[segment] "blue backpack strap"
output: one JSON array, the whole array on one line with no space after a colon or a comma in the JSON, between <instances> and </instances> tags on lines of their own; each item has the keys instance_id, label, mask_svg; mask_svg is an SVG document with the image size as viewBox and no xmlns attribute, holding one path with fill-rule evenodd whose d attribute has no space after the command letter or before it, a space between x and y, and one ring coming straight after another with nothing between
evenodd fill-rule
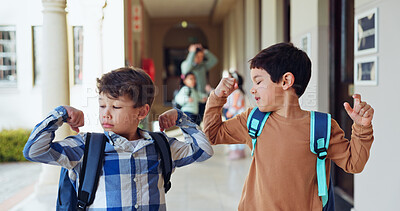
<instances>
[{"instance_id":1,"label":"blue backpack strap","mask_svg":"<svg viewBox=\"0 0 400 211\"><path fill-rule=\"evenodd\" d=\"M310 150L315 154L317 154L317 162L316 166L317 170L318 194L321 197L324 207L327 203L329 198L328 195L328 191L326 178L326 174L325 161L327 156L327 152L329 145L331 130L331 115L329 114L311 111L310 132Z\"/></svg>"},{"instance_id":2,"label":"blue backpack strap","mask_svg":"<svg viewBox=\"0 0 400 211\"><path fill-rule=\"evenodd\" d=\"M160 132L149 132L150 135L154 141L156 150L160 156L161 160L160 164L162 169L163 176L164 182L164 188L166 194L171 187L171 185L170 179L172 172L172 168L173 168L172 164L172 160L169 142L168 141L164 134Z\"/></svg>"},{"instance_id":3,"label":"blue backpack strap","mask_svg":"<svg viewBox=\"0 0 400 211\"><path fill-rule=\"evenodd\" d=\"M103 133L87 133L85 145L85 149L82 166L79 179L78 199L77 204L77 210L86 210L86 207L93 203L95 196L101 171L103 164L105 146L108 139Z\"/></svg>"},{"instance_id":4,"label":"blue backpack strap","mask_svg":"<svg viewBox=\"0 0 400 211\"><path fill-rule=\"evenodd\" d=\"M257 140L257 138L261 133L264 126L271 112L262 112L257 108L259 107L254 107L248 117L247 122L248 133L252 139L252 148L251 155L253 156Z\"/></svg>"}]
</instances>

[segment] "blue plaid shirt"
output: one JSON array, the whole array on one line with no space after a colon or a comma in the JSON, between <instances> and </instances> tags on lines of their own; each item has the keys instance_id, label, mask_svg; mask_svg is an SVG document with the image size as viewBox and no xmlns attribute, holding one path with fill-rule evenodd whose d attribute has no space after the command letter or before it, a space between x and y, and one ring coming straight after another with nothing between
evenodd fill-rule
<instances>
[{"instance_id":1,"label":"blue plaid shirt","mask_svg":"<svg viewBox=\"0 0 400 211\"><path fill-rule=\"evenodd\" d=\"M156 151L154 141L146 130L138 130L142 138L134 141L128 141L127 139L112 132L104 132L110 141L106 143L105 154L105 159L96 194L93 204L88 207L88 210L140 210L144 211L161 210L166 210L164 183L160 164L160 160ZM55 131L65 122L68 117L67 113L64 107L60 106L50 113L48 117L38 124L32 132L27 142L23 151L24 155L28 160L62 166L69 169L69 175L76 187L77 187L79 175L83 158L86 136L83 132L74 136L70 136L60 141L54 141ZM192 163L196 161L203 161L209 158L213 155L213 151L205 135L196 124L193 123L178 109L178 119L176 123L180 127L184 134L185 142L181 142L174 138L168 138L170 145L173 163L173 168L184 166Z\"/></svg>"}]
</instances>

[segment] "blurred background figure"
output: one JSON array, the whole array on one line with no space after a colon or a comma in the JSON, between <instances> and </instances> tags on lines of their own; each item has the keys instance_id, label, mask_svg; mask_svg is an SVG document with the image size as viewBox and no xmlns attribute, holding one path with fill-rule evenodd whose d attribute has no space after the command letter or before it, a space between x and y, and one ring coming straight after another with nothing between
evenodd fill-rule
<instances>
[{"instance_id":1,"label":"blurred background figure","mask_svg":"<svg viewBox=\"0 0 400 211\"><path fill-rule=\"evenodd\" d=\"M239 114L245 110L245 99L243 87L243 78L235 70L231 70L229 74L229 77L233 77L237 81L238 85L239 88L232 93L232 94L228 96L227 101L223 108L223 114L224 116L227 120L232 118L238 114ZM233 144L229 145L229 152L228 157L230 160L234 160L241 159L245 157L245 150L244 152L245 145L243 144Z\"/></svg>"},{"instance_id":2,"label":"blurred background figure","mask_svg":"<svg viewBox=\"0 0 400 211\"><path fill-rule=\"evenodd\" d=\"M177 105L177 107L181 109L186 115L192 119L192 121L199 125L200 125L201 119L198 114L199 114L199 103L205 103L205 102L207 98L206 94L202 93L200 93L195 89L196 83L196 77L192 72L188 72L185 76L183 80L183 85L179 91L176 95L174 99Z\"/></svg>"},{"instance_id":3,"label":"blurred background figure","mask_svg":"<svg viewBox=\"0 0 400 211\"><path fill-rule=\"evenodd\" d=\"M181 67L182 74L186 75L187 73L191 72L195 75L197 83L196 84L196 89L199 93L204 95L209 94L206 90L206 87L208 83L207 74L208 70L215 66L217 64L218 60L215 55L208 50L204 48L201 44L192 44L188 47L189 52L186 59L182 62ZM201 122L204 113L205 105L205 101L203 102L199 102L198 109L198 114L199 122Z\"/></svg>"}]
</instances>

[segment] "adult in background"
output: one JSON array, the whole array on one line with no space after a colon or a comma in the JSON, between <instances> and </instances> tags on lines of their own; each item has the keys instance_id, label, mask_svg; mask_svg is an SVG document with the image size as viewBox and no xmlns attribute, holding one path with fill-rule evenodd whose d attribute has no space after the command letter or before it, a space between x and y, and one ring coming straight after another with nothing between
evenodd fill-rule
<instances>
[{"instance_id":1,"label":"adult in background","mask_svg":"<svg viewBox=\"0 0 400 211\"><path fill-rule=\"evenodd\" d=\"M218 60L215 55L208 50L204 48L201 44L192 44L188 47L189 52L186 59L181 64L181 69L183 76L192 71L196 78L196 90L202 95L208 95L207 90L206 92L206 87L208 83L207 78L207 74L208 70L215 66L217 64ZM199 105L198 121L201 122L204 113L205 107L205 103L200 102Z\"/></svg>"}]
</instances>

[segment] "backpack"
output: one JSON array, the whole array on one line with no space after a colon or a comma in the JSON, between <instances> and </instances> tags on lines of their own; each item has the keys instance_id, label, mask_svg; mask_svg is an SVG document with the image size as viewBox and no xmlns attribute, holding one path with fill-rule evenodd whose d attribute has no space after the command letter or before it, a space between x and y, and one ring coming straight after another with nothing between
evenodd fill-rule
<instances>
[{"instance_id":1,"label":"backpack","mask_svg":"<svg viewBox=\"0 0 400 211\"><path fill-rule=\"evenodd\" d=\"M103 163L105 145L108 140L106 136L102 133L87 133L85 148L81 172L79 179L79 184L78 195L75 186L71 181L68 175L68 169L65 168L61 168L56 209L58 211L65 211L86 210L86 207L93 203ZM170 147L167 139L161 132L148 132L154 141L156 150L161 159L160 165L161 165L164 182L165 193L167 193L171 186L170 177L172 173L172 161Z\"/></svg>"},{"instance_id":2,"label":"backpack","mask_svg":"<svg viewBox=\"0 0 400 211\"><path fill-rule=\"evenodd\" d=\"M310 134L310 148L311 152L317 155L317 171L318 193L322 200L323 206L323 211L335 211L334 202L334 192L332 180L332 177L330 177L330 185L328 191L326 179L325 162L327 154L327 150L329 146L329 143L331 131L331 115L329 114L311 111ZM254 156L254 151L256 146L257 138L261 133L264 126L271 112L261 112L256 106L251 112L248 117L247 122L248 133L252 139L252 148L251 155Z\"/></svg>"}]
</instances>

